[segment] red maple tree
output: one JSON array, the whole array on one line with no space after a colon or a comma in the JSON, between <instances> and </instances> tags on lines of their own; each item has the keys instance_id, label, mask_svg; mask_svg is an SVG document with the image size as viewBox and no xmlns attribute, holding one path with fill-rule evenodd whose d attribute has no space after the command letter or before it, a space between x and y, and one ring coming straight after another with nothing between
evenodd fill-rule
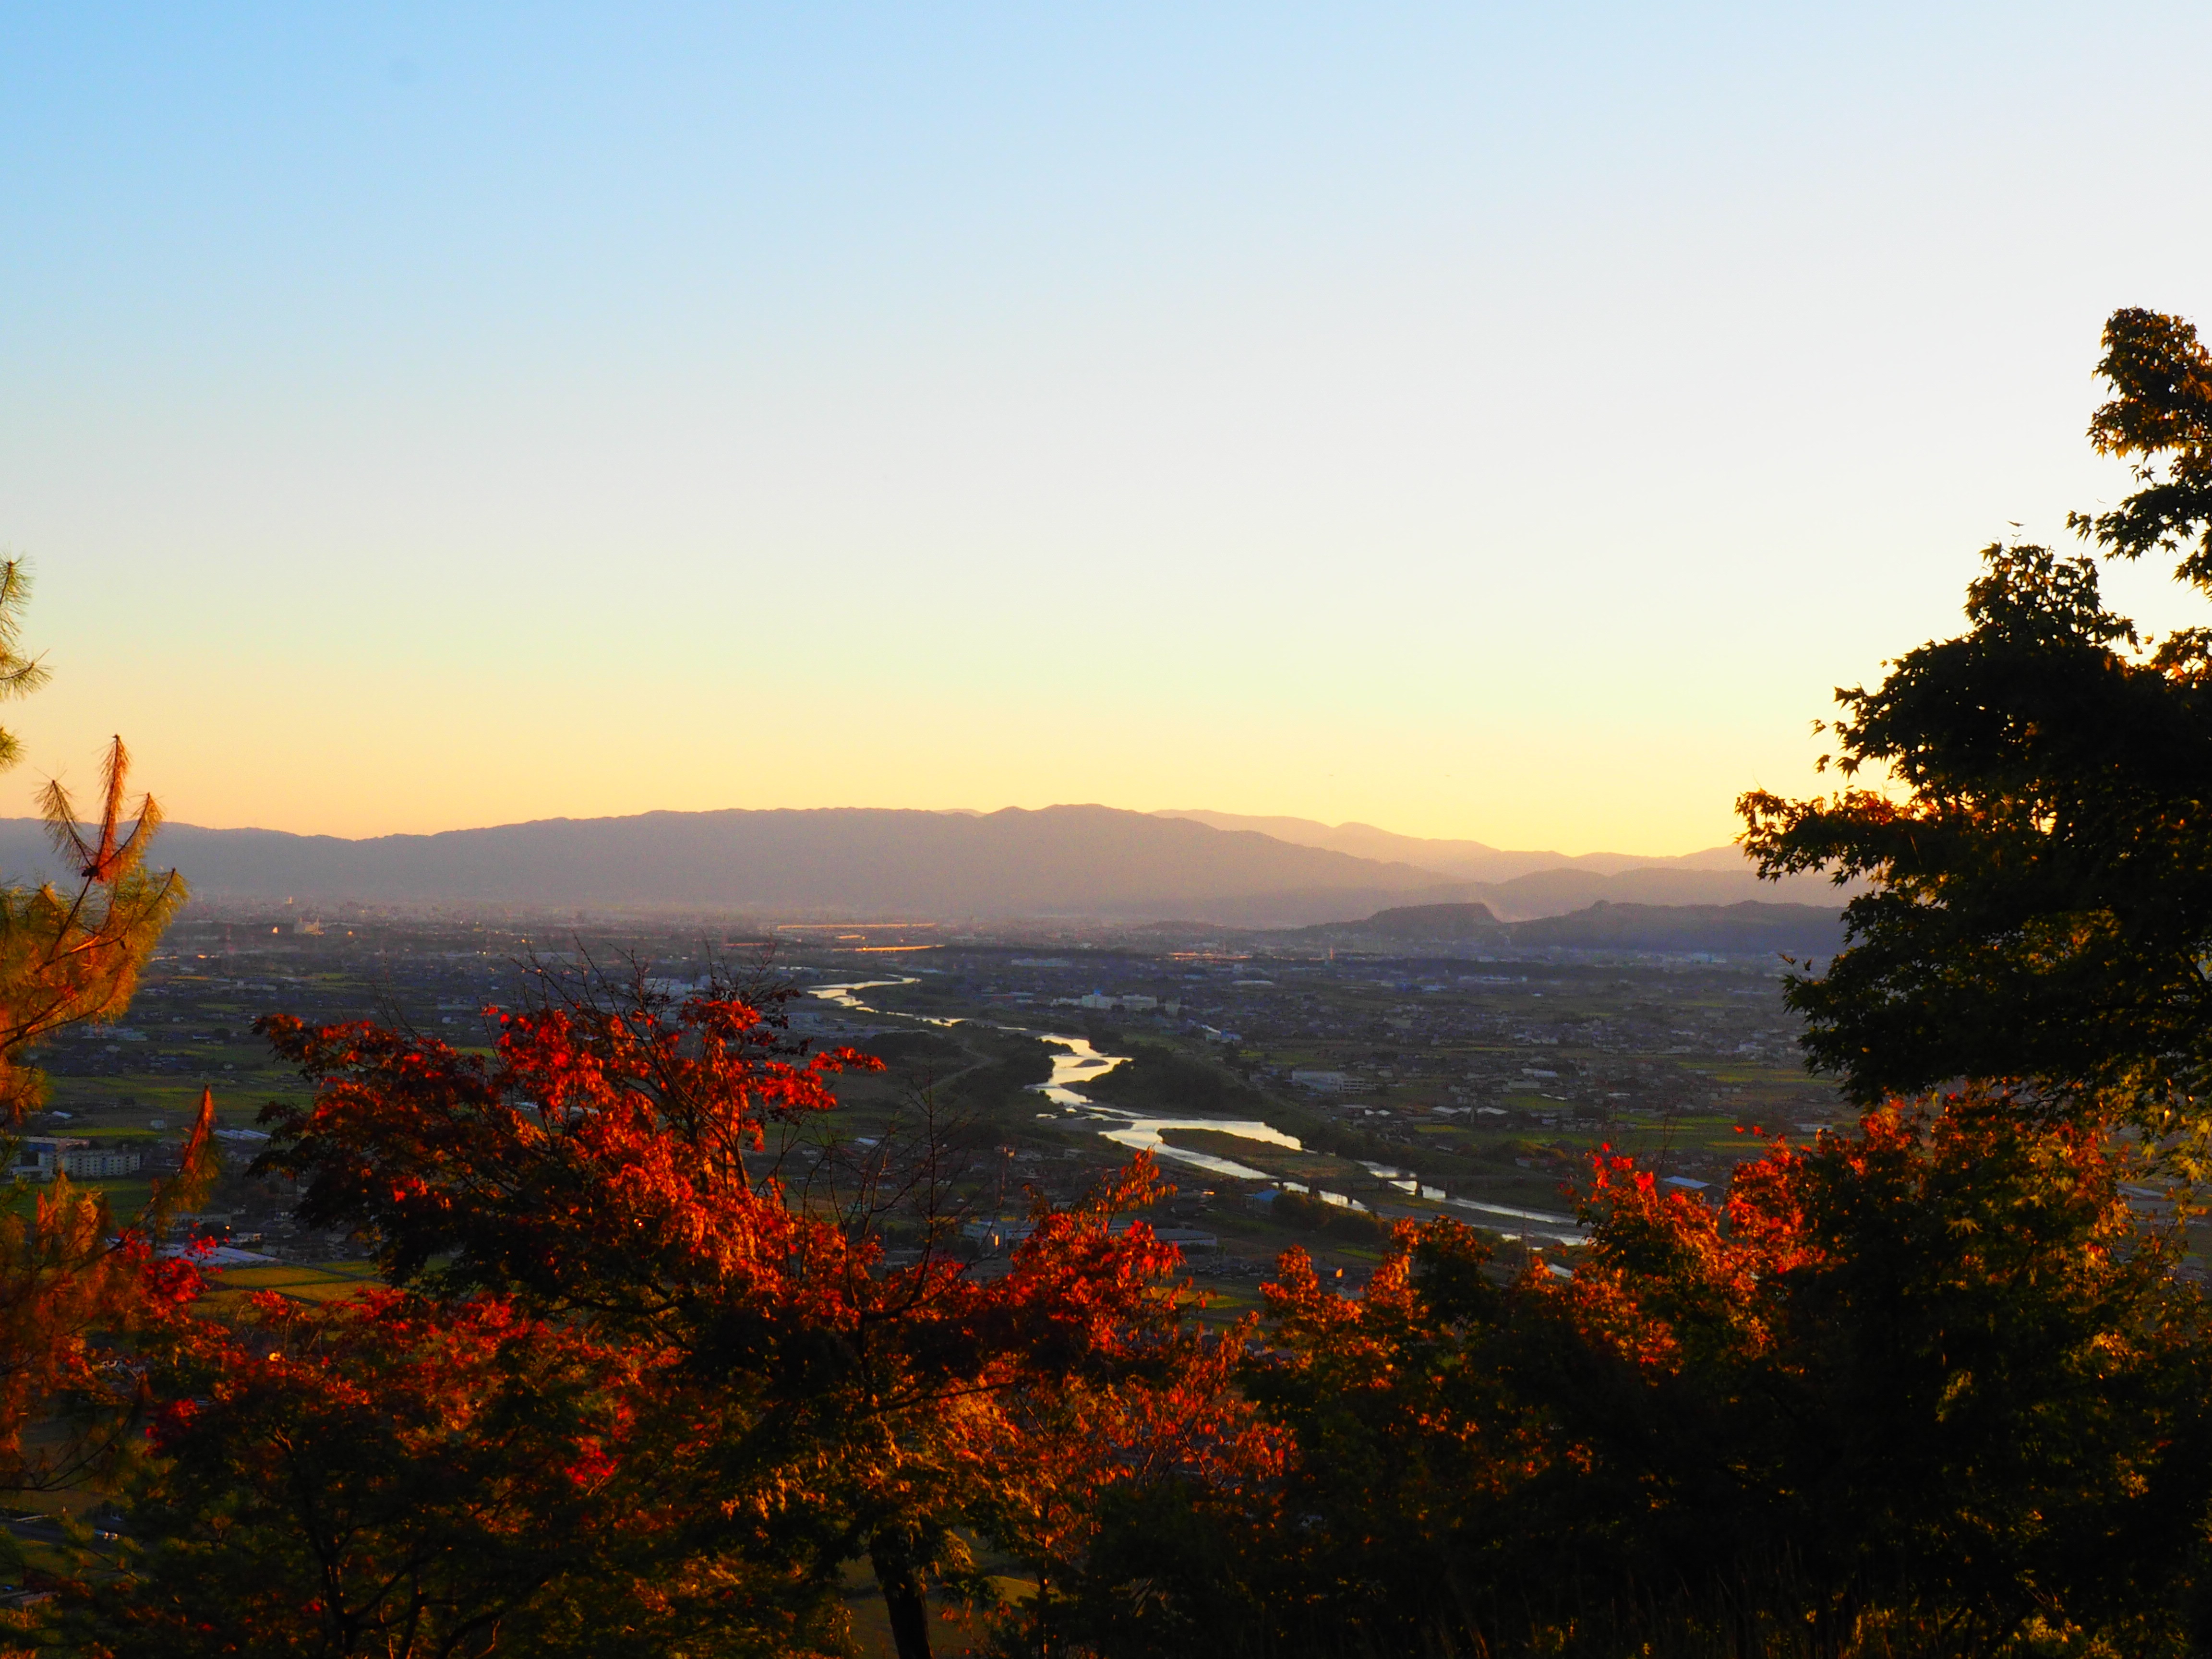
<instances>
[{"instance_id":1,"label":"red maple tree","mask_svg":"<svg viewBox=\"0 0 2212 1659\"><path fill-rule=\"evenodd\" d=\"M318 1084L313 1105L265 1112L274 1139L261 1164L301 1182L298 1213L311 1224L368 1230L392 1282L455 1307L483 1296L665 1364L672 1396L706 1403L716 1500L692 1517L695 1534L757 1565L829 1583L840 1562L863 1556L874 1566L902 1656L927 1652L929 1584L961 1595L981 1590L970 1541L982 1529L1012 1530L1010 1475L1085 1389L1096 1412L1116 1387L1151 1388L1192 1354L1172 1279L1178 1253L1125 1213L1150 1200L1158 1182L1147 1159L1073 1209L1040 1208L1000 1272L983 1273L950 1248L954 1221L925 1135L901 1177L842 1184L768 1135L833 1109L832 1074L878 1063L850 1049L812 1054L788 1034L775 996L720 990L678 1004L601 981L590 991L501 1013L494 1052L472 1055L434 1038L359 1024L317 1028L276 1017L262 1030ZM880 1222L893 1211L919 1218L918 1259L887 1263Z\"/></svg>"}]
</instances>

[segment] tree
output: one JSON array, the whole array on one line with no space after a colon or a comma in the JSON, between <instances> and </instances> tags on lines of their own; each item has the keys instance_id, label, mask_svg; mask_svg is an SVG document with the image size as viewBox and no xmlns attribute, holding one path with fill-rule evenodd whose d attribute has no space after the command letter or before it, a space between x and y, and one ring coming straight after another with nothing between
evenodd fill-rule
<instances>
[{"instance_id":1,"label":"tree","mask_svg":"<svg viewBox=\"0 0 2212 1659\"><path fill-rule=\"evenodd\" d=\"M169 1219L204 1194L216 1170L212 1092L204 1091L199 1113L184 1146L178 1175L157 1183L146 1208L120 1234L101 1194L78 1192L64 1176L36 1197L27 1217L17 1207L0 1216L0 1491L49 1490L73 1486L89 1473L110 1464L143 1395L139 1372L118 1362L115 1343L163 1319L200 1291L201 1278L191 1257L162 1255L156 1244ZM73 1431L46 1438L35 1453L26 1449L25 1431L36 1419L58 1415Z\"/></svg>"},{"instance_id":2,"label":"tree","mask_svg":"<svg viewBox=\"0 0 2212 1659\"><path fill-rule=\"evenodd\" d=\"M498 1297L447 1304L377 1289L334 1304L305 1307L263 1292L233 1322L179 1316L143 1342L160 1406L136 1489L125 1575L86 1592L64 1627L80 1651L154 1659L205 1654L406 1659L513 1651L600 1656L833 1654L841 1644L820 1584L689 1547L688 1512L703 1505L700 1403L672 1373L672 1357L528 1318Z\"/></svg>"},{"instance_id":3,"label":"tree","mask_svg":"<svg viewBox=\"0 0 2212 1659\"><path fill-rule=\"evenodd\" d=\"M2130 459L2141 488L2112 511L2095 516L2075 514L2070 523L2115 556L2133 559L2148 551L2179 554L2176 578L2202 587L2212 583L2212 357L2201 344L2192 323L2136 307L2115 312L2104 330L2105 355L2096 368L2116 394L2095 413L2088 434L2098 453Z\"/></svg>"},{"instance_id":4,"label":"tree","mask_svg":"<svg viewBox=\"0 0 2212 1659\"><path fill-rule=\"evenodd\" d=\"M1219 1623L1219 1618L1160 1618L1154 1560L1172 1560L1174 1575L1188 1580L1208 1551L1207 1533L1227 1526L1248 1535L1279 1496L1290 1437L1261 1419L1239 1377L1256 1336L1255 1321L1251 1316L1212 1333L1193 1322L1153 1331L1141 1361L1109 1376L1061 1376L1047 1387L1030 1387L1013 1404L1013 1437L978 1519L993 1539L1034 1572L1038 1587L1009 1632L1024 1650L1043 1654L1092 1648L1102 1653L1183 1652L1182 1638ZM1218 1584L1233 1603L1237 1594L1225 1578Z\"/></svg>"},{"instance_id":5,"label":"tree","mask_svg":"<svg viewBox=\"0 0 2212 1659\"><path fill-rule=\"evenodd\" d=\"M148 1237L196 1190L209 1170L212 1102L205 1098L178 1179L161 1184L151 1209L121 1229L100 1194L77 1191L64 1178L34 1198L11 1179L0 1222L0 1492L66 1484L80 1477L111 1443L116 1417L133 1392L126 1378L102 1358L98 1343L190 1291L191 1275L152 1250ZM151 796L141 797L130 828L125 829L129 758L118 738L104 760L102 811L89 832L79 827L70 793L55 781L41 795L48 830L70 873L66 884L0 890L0 1131L14 1128L44 1097L45 1078L27 1059L27 1050L66 1025L115 1018L126 1005L155 944L186 896L176 872L151 873L143 860L161 816ZM27 695L46 682L46 669L21 651L21 625L31 589L21 561L0 560L0 699ZM23 1451L26 1425L59 1400L87 1414L96 1401L112 1408L100 1422L31 1457ZM19 740L0 730L0 769L21 759ZM12 1165L14 1144L0 1134L0 1147Z\"/></svg>"},{"instance_id":6,"label":"tree","mask_svg":"<svg viewBox=\"0 0 2212 1659\"><path fill-rule=\"evenodd\" d=\"M58 780L50 781L40 797L49 835L70 875L65 884L0 890L0 1113L9 1126L44 1098L44 1078L24 1060L25 1051L66 1025L115 1018L126 1006L151 949L187 898L187 888L173 870L157 874L146 868L145 856L162 819L152 796L142 795L125 830L129 757L118 736L102 761L102 810L89 834L77 822L75 802ZM0 699L26 696L48 678L42 664L19 653L21 616L29 599L29 575L20 560L0 561ZM20 760L20 743L12 734L0 730L0 770Z\"/></svg>"},{"instance_id":7,"label":"tree","mask_svg":"<svg viewBox=\"0 0 2212 1659\"><path fill-rule=\"evenodd\" d=\"M2206 1577L2200 1527L2212 1490L2212 1436L2203 1397L2208 1336L2201 1294L2176 1279L2179 1231L2142 1231L2119 1190L2131 1156L2088 1127L2038 1115L2016 1097L1976 1092L1869 1112L1862 1128L1741 1165L1721 1205L1661 1184L1628 1158L1599 1157L1573 1269L1543 1262L1501 1284L1477 1237L1450 1221L1401 1227L1393 1253L1361 1293L1342 1296L1294 1250L1268 1293L1272 1327L1246 1354L1241 1380L1255 1412L1285 1437L1279 1480L1210 1483L1157 1477L1112 1498L1068 1593L1085 1635L1104 1653L1299 1656L1386 1652L1993 1655L2032 1638L2058 1651L2180 1652Z\"/></svg>"},{"instance_id":8,"label":"tree","mask_svg":"<svg viewBox=\"0 0 2212 1659\"><path fill-rule=\"evenodd\" d=\"M691 1518L726 1551L821 1584L856 1556L872 1563L902 1656L927 1655L929 1585L963 1595L981 1590L967 1536L1001 1514L1002 1469L1019 1455L1027 1407L1064 1385L1139 1368L1181 1321L1166 1278L1178 1258L1141 1224L1115 1224L1156 1183L1146 1161L1076 1211L1039 1210L1000 1275L981 1274L948 1249L954 1222L928 1125L902 1156L880 1146L848 1170L834 1153L814 1164L767 1139L835 1108L830 1074L878 1063L848 1049L809 1055L783 1025L779 992L739 996L727 985L682 1003L605 981L501 1016L497 1052L488 1058L367 1024L311 1029L283 1017L261 1028L319 1086L311 1108L270 1107L271 1146L258 1164L302 1182L298 1213L311 1224L370 1230L388 1279L445 1303L490 1295L600 1341L681 1355L683 1377L713 1397L719 1503ZM919 1261L892 1268L884 1262L881 1223L893 1212L910 1219L923 1242Z\"/></svg>"},{"instance_id":9,"label":"tree","mask_svg":"<svg viewBox=\"0 0 2212 1659\"><path fill-rule=\"evenodd\" d=\"M2203 1120L2200 1101L2212 1080L2212 630L2191 627L2153 641L2102 601L2096 557L2021 544L1986 549L1984 574L1968 588L1966 634L1906 653L1877 687L1839 690L1831 757L1846 785L1827 798L1793 801L1759 790L1741 799L1746 845L1767 876L1822 869L1873 884L1845 907L1846 945L1820 972L1804 967L1789 978L1786 1000L1807 1018L1807 1054L1863 1103L1962 1078L2031 1079L2089 1110L2123 1109L2158 1129ZM2107 323L2100 371L2114 391L2089 429L2099 451L2134 459L2138 489L2112 512L2069 522L2110 557L2174 551L2177 580L2212 593L2212 366L2190 324L2130 309Z\"/></svg>"},{"instance_id":10,"label":"tree","mask_svg":"<svg viewBox=\"0 0 2212 1659\"><path fill-rule=\"evenodd\" d=\"M1685 1612L1712 1623L1802 1631L1814 1654L1853 1652L1875 1632L1901 1647L1908 1630L1960 1654L2000 1651L2026 1630L2087 1632L2130 1649L2175 1644L2203 1570L2198 1530L2212 1486L2203 1381L2211 1353L2202 1292L2176 1275L2187 1242L2178 1222L2152 1226L2131 1212L2121 1184L2141 1171L2142 1154L2105 1132L2001 1091L1972 1091L1870 1110L1855 1134L1823 1134L1810 1150L1780 1146L1737 1169L1723 1206L1664 1189L1629 1159L1601 1159L1589 1251L1568 1279L1538 1282L1604 1363L1600 1390L1563 1389L1563 1424L1645 1510L1623 1573L1644 1585L1682 1584Z\"/></svg>"}]
</instances>

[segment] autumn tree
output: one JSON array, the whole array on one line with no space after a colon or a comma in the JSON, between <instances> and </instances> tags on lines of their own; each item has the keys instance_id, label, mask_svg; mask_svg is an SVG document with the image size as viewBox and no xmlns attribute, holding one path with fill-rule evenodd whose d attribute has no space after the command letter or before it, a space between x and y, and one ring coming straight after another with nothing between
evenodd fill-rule
<instances>
[{"instance_id":1,"label":"autumn tree","mask_svg":"<svg viewBox=\"0 0 2212 1659\"><path fill-rule=\"evenodd\" d=\"M260 1164L302 1183L298 1212L309 1224L368 1230L390 1281L452 1306L492 1296L599 1340L679 1356L681 1376L712 1396L719 1501L693 1522L732 1556L826 1584L850 1558L872 1564L902 1656L927 1653L929 1589L981 1590L969 1539L1006 1514L1002 1476L1028 1425L1023 1413L1059 1388L1139 1368L1170 1341L1180 1319L1166 1282L1176 1254L1122 1214L1148 1200L1154 1178L1145 1163L1076 1211L1040 1210L1000 1274L981 1274L953 1251L938 1141L926 1133L894 1168L880 1153L841 1176L836 1158L800 1159L782 1132L834 1109L833 1073L876 1062L849 1050L811 1054L788 1034L775 992L742 998L727 987L680 1004L605 981L502 1015L493 1054L463 1054L434 1039L357 1024L314 1029L277 1017L262 1029L318 1085L312 1106L270 1108L271 1146ZM922 1241L918 1260L892 1267L884 1259L881 1222L897 1212Z\"/></svg>"},{"instance_id":2,"label":"autumn tree","mask_svg":"<svg viewBox=\"0 0 2212 1659\"><path fill-rule=\"evenodd\" d=\"M181 1150L178 1172L156 1182L147 1205L125 1224L117 1223L101 1194L75 1188L65 1175L0 1217L0 1491L64 1489L112 1467L143 1395L140 1374L115 1362L114 1342L164 1320L203 1287L191 1260L162 1253L158 1243L169 1222L203 1195L216 1170L212 1094L204 1090L200 1109ZM29 1448L26 1431L41 1418L59 1430Z\"/></svg>"},{"instance_id":3,"label":"autumn tree","mask_svg":"<svg viewBox=\"0 0 2212 1659\"><path fill-rule=\"evenodd\" d=\"M1362 1291L1346 1296L1294 1250L1267 1291L1271 1322L1242 1367L1245 1397L1285 1438L1280 1480L1243 1485L1158 1478L1109 1500L1068 1595L1067 1625L1105 1654L1343 1655L1389 1652L1797 1655L2183 1652L2195 1632L2206 1570L2200 1525L2212 1492L2203 1299L2175 1276L2179 1232L2142 1229L2120 1190L2130 1154L2087 1127L2039 1116L2017 1098L1976 1093L1872 1111L1859 1131L1747 1162L1719 1204L1660 1183L1629 1158L1601 1156L1587 1202L1588 1245L1508 1278L1474 1235L1450 1221L1401 1227L1394 1250Z\"/></svg>"},{"instance_id":4,"label":"autumn tree","mask_svg":"<svg viewBox=\"0 0 2212 1659\"><path fill-rule=\"evenodd\" d=\"M1013 1432L976 1523L1036 1578L1036 1590L1005 1631L1018 1651L1152 1652L1219 1619L1158 1618L1146 1562L1164 1555L1185 1583L1202 1576L1201 1559L1224 1556L1219 1540L1224 1528L1248 1543L1273 1528L1291 1443L1287 1433L1262 1419L1240 1382L1258 1330L1252 1316L1212 1330L1194 1321L1153 1330L1139 1360L1104 1373L1060 1375L1011 1401ZM1234 1578L1225 1574L1214 1581L1233 1604Z\"/></svg>"},{"instance_id":5,"label":"autumn tree","mask_svg":"<svg viewBox=\"0 0 2212 1659\"><path fill-rule=\"evenodd\" d=\"M1825 1133L1808 1150L1781 1146L1739 1167L1720 1206L1661 1185L1629 1159L1602 1158L1590 1206L1591 1244L1568 1279L1535 1281L1594 1358L1601 1389L1564 1390L1562 1423L1643 1514L1623 1528L1622 1575L1647 1589L1681 1585L1685 1610L1722 1626L1756 1616L1776 1633L1802 1630L1813 1653L1852 1653L1871 1640L1996 1653L2027 1630L2094 1632L2126 1649L2176 1643L2203 1566L2198 1528L2212 1486L2203 1381L2210 1358L2202 1291L2177 1274L2187 1242L2178 1219L2155 1224L2133 1212L2122 1184L2142 1173L2142 1154L2102 1130L2002 1091L1978 1090L1869 1110L1854 1133Z\"/></svg>"},{"instance_id":6,"label":"autumn tree","mask_svg":"<svg viewBox=\"0 0 2212 1659\"><path fill-rule=\"evenodd\" d=\"M499 1297L438 1304L387 1289L309 1306L261 1292L230 1319L179 1316L141 1340L151 1389L162 1400L132 1492L132 1533L118 1576L83 1589L57 1636L84 1655L376 1656L380 1659L520 1652L605 1658L836 1653L841 1632L819 1583L695 1547L692 1517L712 1502L702 1456L712 1418L662 1352L528 1318Z\"/></svg>"},{"instance_id":7,"label":"autumn tree","mask_svg":"<svg viewBox=\"0 0 2212 1659\"><path fill-rule=\"evenodd\" d=\"M2090 550L2069 555L2032 544L1991 546L1967 595L1966 633L1906 652L1877 687L1840 690L1830 757L1844 785L1831 796L1796 801L1757 790L1740 800L1747 846L1767 876L1816 870L1872 884L1845 907L1846 945L1831 961L1793 974L1786 998L1807 1019L1807 1054L1863 1103L1962 1078L2031 1079L2091 1109L2123 1109L2158 1127L2199 1121L2212 1056L2212 630L2189 627L2154 641L2102 599L2098 558L2172 555L2176 581L2212 593L2212 364L2191 324L2142 310L2121 310L2106 324L2100 371L2113 392L2089 428L2097 451L2131 460L2137 488L2110 512L2071 520Z\"/></svg>"}]
</instances>

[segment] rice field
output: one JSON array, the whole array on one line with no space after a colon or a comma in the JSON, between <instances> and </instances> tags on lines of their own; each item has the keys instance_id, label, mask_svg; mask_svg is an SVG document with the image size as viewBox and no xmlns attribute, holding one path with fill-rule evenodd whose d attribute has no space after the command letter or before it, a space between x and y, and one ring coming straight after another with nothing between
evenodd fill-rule
<instances>
[{"instance_id":1,"label":"rice field","mask_svg":"<svg viewBox=\"0 0 2212 1659\"><path fill-rule=\"evenodd\" d=\"M377 1284L373 1264L364 1261L317 1264L279 1263L233 1267L211 1272L209 1300L218 1307L252 1291L274 1291L296 1301L321 1303L339 1299Z\"/></svg>"}]
</instances>

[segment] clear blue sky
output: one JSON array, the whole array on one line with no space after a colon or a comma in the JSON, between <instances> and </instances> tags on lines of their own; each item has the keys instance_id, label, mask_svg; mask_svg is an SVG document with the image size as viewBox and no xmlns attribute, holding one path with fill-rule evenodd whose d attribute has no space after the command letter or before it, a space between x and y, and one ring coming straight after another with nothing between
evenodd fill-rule
<instances>
[{"instance_id":1,"label":"clear blue sky","mask_svg":"<svg viewBox=\"0 0 2212 1659\"><path fill-rule=\"evenodd\" d=\"M1513 844L1676 852L1726 839L1738 789L1809 787L1808 722L1887 656L1951 626L1978 545L2124 487L2083 445L2100 319L2123 303L2212 318L2212 231L2197 179L2212 147L2212 10L2201 6L7 6L0 43L0 542L33 558L54 686L17 712L31 764L0 783L0 811L24 811L40 771L88 781L100 737L121 729L177 818L353 834L679 806L1106 803L1285 812ZM2185 614L2145 578L2122 586L2165 623Z\"/></svg>"}]
</instances>

